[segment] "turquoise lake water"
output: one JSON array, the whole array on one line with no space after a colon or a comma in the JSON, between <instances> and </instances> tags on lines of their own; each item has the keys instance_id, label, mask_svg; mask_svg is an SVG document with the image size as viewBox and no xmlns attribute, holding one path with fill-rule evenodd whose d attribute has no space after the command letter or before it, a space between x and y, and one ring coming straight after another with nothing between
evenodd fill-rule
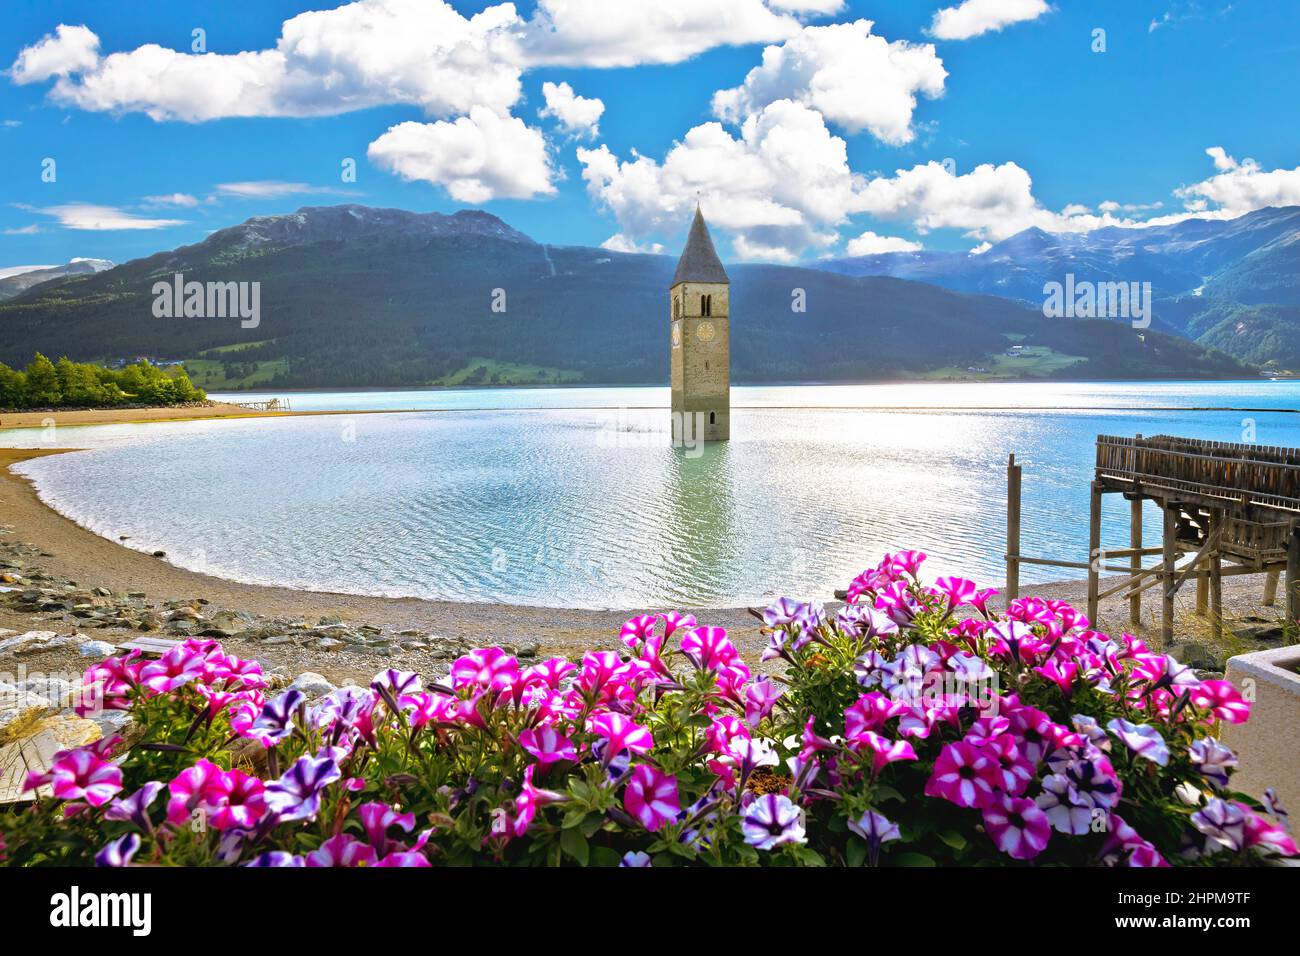
<instances>
[{"instance_id":1,"label":"turquoise lake water","mask_svg":"<svg viewBox=\"0 0 1300 956\"><path fill-rule=\"evenodd\" d=\"M673 448L668 434L667 388L591 388L291 393L294 410L385 409L401 413L0 431L0 445L84 448L84 453L35 460L21 465L47 501L91 530L145 550L163 549L176 564L240 580L337 591L592 608L735 606L787 595L824 599L890 548L918 548L930 554L929 574L962 573L994 587L1003 583L1005 464L1009 451L1024 465L1024 553L1070 560L1085 558L1088 490L1096 434L1171 434L1274 445L1300 444L1300 383L1253 381L1230 383L1015 384L736 387L730 443L702 448ZM1127 547L1126 504L1111 501L1105 545ZM1026 567L1024 581L1058 580L1070 571Z\"/></svg>"}]
</instances>

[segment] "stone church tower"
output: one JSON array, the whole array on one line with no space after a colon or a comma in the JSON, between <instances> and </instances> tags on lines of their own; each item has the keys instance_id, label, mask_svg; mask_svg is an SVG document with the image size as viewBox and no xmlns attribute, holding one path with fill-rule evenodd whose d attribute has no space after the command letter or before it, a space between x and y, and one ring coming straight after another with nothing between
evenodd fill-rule
<instances>
[{"instance_id":1,"label":"stone church tower","mask_svg":"<svg viewBox=\"0 0 1300 956\"><path fill-rule=\"evenodd\" d=\"M697 207L685 249L680 258L670 286L671 342L670 362L673 421L675 430L682 421L688 437L710 441L729 440L730 396L729 359L729 280L716 252L702 214Z\"/></svg>"}]
</instances>

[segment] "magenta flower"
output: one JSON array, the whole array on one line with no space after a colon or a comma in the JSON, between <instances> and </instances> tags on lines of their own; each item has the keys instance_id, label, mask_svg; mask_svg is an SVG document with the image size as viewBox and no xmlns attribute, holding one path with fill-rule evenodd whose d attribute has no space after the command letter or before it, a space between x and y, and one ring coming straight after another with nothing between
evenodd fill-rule
<instances>
[{"instance_id":1,"label":"magenta flower","mask_svg":"<svg viewBox=\"0 0 1300 956\"><path fill-rule=\"evenodd\" d=\"M1047 816L1032 800L1001 794L983 812L985 828L996 846L1014 859L1027 860L1036 857L1045 849L1050 838L1052 828Z\"/></svg>"},{"instance_id":2,"label":"magenta flower","mask_svg":"<svg viewBox=\"0 0 1300 956\"><path fill-rule=\"evenodd\" d=\"M992 805L995 799L994 784L1000 777L1000 769L984 751L969 744L960 742L948 744L942 749L924 789L925 795L945 799L961 807L984 808Z\"/></svg>"},{"instance_id":3,"label":"magenta flower","mask_svg":"<svg viewBox=\"0 0 1300 956\"><path fill-rule=\"evenodd\" d=\"M765 794L756 798L747 808L742 823L742 832L746 843L761 850L770 850L784 844L801 844L806 842L803 811L786 796L777 794Z\"/></svg>"},{"instance_id":4,"label":"magenta flower","mask_svg":"<svg viewBox=\"0 0 1300 956\"><path fill-rule=\"evenodd\" d=\"M666 774L646 765L637 765L631 772L624 795L624 807L646 829L653 832L676 819L681 809L676 777Z\"/></svg>"},{"instance_id":5,"label":"magenta flower","mask_svg":"<svg viewBox=\"0 0 1300 956\"><path fill-rule=\"evenodd\" d=\"M704 671L715 670L730 664L738 658L738 652L727 636L725 629L718 627L709 627L701 626L691 629L681 640L681 651L698 669Z\"/></svg>"},{"instance_id":6,"label":"magenta flower","mask_svg":"<svg viewBox=\"0 0 1300 956\"><path fill-rule=\"evenodd\" d=\"M1162 767L1167 765L1170 757L1168 745L1156 728L1146 724L1136 725L1122 718L1114 718L1107 725L1108 729L1126 745L1136 755L1151 761Z\"/></svg>"},{"instance_id":7,"label":"magenta flower","mask_svg":"<svg viewBox=\"0 0 1300 956\"><path fill-rule=\"evenodd\" d=\"M908 712L908 705L878 692L871 692L860 696L857 701L845 710L845 738L853 739L867 732L880 730L887 720Z\"/></svg>"},{"instance_id":8,"label":"magenta flower","mask_svg":"<svg viewBox=\"0 0 1300 956\"><path fill-rule=\"evenodd\" d=\"M515 802L515 820L512 828L515 836L522 837L527 831L539 808L548 804L566 801L568 797L560 793L535 787L533 781L535 765L530 765L525 769L521 791Z\"/></svg>"},{"instance_id":9,"label":"magenta flower","mask_svg":"<svg viewBox=\"0 0 1300 956\"><path fill-rule=\"evenodd\" d=\"M378 855L383 856L388 852L390 841L388 835L389 830L395 826L407 834L411 833L415 825L415 817L412 813L400 814L388 805L378 802L370 802L361 805L357 810L370 844Z\"/></svg>"},{"instance_id":10,"label":"magenta flower","mask_svg":"<svg viewBox=\"0 0 1300 956\"><path fill-rule=\"evenodd\" d=\"M830 740L819 735L815 731L816 715L810 715L805 723L801 739L802 744L799 756L802 760L806 761L818 752L838 749L835 744Z\"/></svg>"},{"instance_id":11,"label":"magenta flower","mask_svg":"<svg viewBox=\"0 0 1300 956\"><path fill-rule=\"evenodd\" d=\"M110 842L95 855L95 865L101 867L124 867L128 866L141 845L140 835L133 833L129 833Z\"/></svg>"},{"instance_id":12,"label":"magenta flower","mask_svg":"<svg viewBox=\"0 0 1300 956\"><path fill-rule=\"evenodd\" d=\"M1251 706L1231 683L1225 680L1205 680L1192 691L1192 702L1198 707L1211 711L1218 719L1237 724L1246 722L1249 717Z\"/></svg>"},{"instance_id":13,"label":"magenta flower","mask_svg":"<svg viewBox=\"0 0 1300 956\"><path fill-rule=\"evenodd\" d=\"M156 694L166 694L203 676L206 666L204 655L185 645L179 645L166 652L159 660L147 663L140 668L138 682Z\"/></svg>"},{"instance_id":14,"label":"magenta flower","mask_svg":"<svg viewBox=\"0 0 1300 956\"><path fill-rule=\"evenodd\" d=\"M425 854L419 851L396 851L382 858L374 866L382 868L428 868L432 866Z\"/></svg>"},{"instance_id":15,"label":"magenta flower","mask_svg":"<svg viewBox=\"0 0 1300 956\"><path fill-rule=\"evenodd\" d=\"M784 692L769 678L762 677L755 680L745 688L745 722L752 729L756 728L761 721L771 713L777 701L782 697Z\"/></svg>"},{"instance_id":16,"label":"magenta flower","mask_svg":"<svg viewBox=\"0 0 1300 956\"><path fill-rule=\"evenodd\" d=\"M911 744L900 740L891 740L873 732L867 731L855 737L852 742L857 746L864 746L873 753L872 768L873 776L878 775L881 769L891 763L904 760L917 760L917 756Z\"/></svg>"},{"instance_id":17,"label":"magenta flower","mask_svg":"<svg viewBox=\"0 0 1300 956\"><path fill-rule=\"evenodd\" d=\"M355 867L375 865L376 851L370 846L349 834L341 833L330 838L305 857L305 865L310 868Z\"/></svg>"},{"instance_id":18,"label":"magenta flower","mask_svg":"<svg viewBox=\"0 0 1300 956\"><path fill-rule=\"evenodd\" d=\"M648 753L654 746L653 738L650 732L624 715L611 712L602 712L590 717L587 730L606 739L605 764L624 749L634 755Z\"/></svg>"},{"instance_id":19,"label":"magenta flower","mask_svg":"<svg viewBox=\"0 0 1300 956\"><path fill-rule=\"evenodd\" d=\"M456 660L451 666L450 675L454 687L459 688L474 685L498 692L511 688L519 676L519 666L516 658L507 654L499 648L476 649Z\"/></svg>"},{"instance_id":20,"label":"magenta flower","mask_svg":"<svg viewBox=\"0 0 1300 956\"><path fill-rule=\"evenodd\" d=\"M1009 794L1017 796L1023 794L1035 772L1035 767L1021 757L1017 739L1011 735L1000 735L989 740L981 746L982 751L990 757L994 764L990 774L997 788Z\"/></svg>"},{"instance_id":21,"label":"magenta flower","mask_svg":"<svg viewBox=\"0 0 1300 956\"><path fill-rule=\"evenodd\" d=\"M957 577L941 577L936 580L934 587L941 594L947 598L949 611L961 605L970 604L978 592L977 584L969 580Z\"/></svg>"},{"instance_id":22,"label":"magenta flower","mask_svg":"<svg viewBox=\"0 0 1300 956\"><path fill-rule=\"evenodd\" d=\"M222 773L205 787L202 796L202 803L211 813L210 822L215 830L252 829L266 813L265 784L259 778L247 775L238 770L231 770Z\"/></svg>"},{"instance_id":23,"label":"magenta flower","mask_svg":"<svg viewBox=\"0 0 1300 956\"><path fill-rule=\"evenodd\" d=\"M522 676L521 683L528 686L540 684L552 690L557 690L561 688L566 677L576 669L576 665L563 657L552 657L538 664L525 669Z\"/></svg>"},{"instance_id":24,"label":"magenta flower","mask_svg":"<svg viewBox=\"0 0 1300 956\"><path fill-rule=\"evenodd\" d=\"M204 791L224 773L220 767L205 759L199 759L196 763L182 771L168 786L170 797L167 808L167 821L174 825L185 823L203 803Z\"/></svg>"},{"instance_id":25,"label":"magenta flower","mask_svg":"<svg viewBox=\"0 0 1300 956\"><path fill-rule=\"evenodd\" d=\"M562 761L572 761L577 759L577 753L573 741L562 734L552 726L543 726L535 729L526 729L520 732L518 737L520 745L543 766Z\"/></svg>"},{"instance_id":26,"label":"magenta flower","mask_svg":"<svg viewBox=\"0 0 1300 956\"><path fill-rule=\"evenodd\" d=\"M1285 826L1273 823L1254 811L1248 811L1245 826L1245 847L1250 848L1257 848L1286 857L1295 857L1300 855L1300 850Z\"/></svg>"},{"instance_id":27,"label":"magenta flower","mask_svg":"<svg viewBox=\"0 0 1300 956\"><path fill-rule=\"evenodd\" d=\"M395 701L406 695L419 692L424 688L419 675L413 672L406 672L391 668L376 675L372 681L371 686L377 693L380 689L387 690Z\"/></svg>"},{"instance_id":28,"label":"magenta flower","mask_svg":"<svg viewBox=\"0 0 1300 956\"><path fill-rule=\"evenodd\" d=\"M265 703L260 714L253 722L248 731L247 736L258 740L266 747L276 746L293 733L293 717L306 697L300 690L290 689L276 698Z\"/></svg>"},{"instance_id":29,"label":"magenta flower","mask_svg":"<svg viewBox=\"0 0 1300 956\"><path fill-rule=\"evenodd\" d=\"M62 801L83 800L92 807L101 807L122 791L122 772L118 766L106 760L90 746L58 753L47 774L29 773L25 782L24 790L32 790L51 784L54 797Z\"/></svg>"}]
</instances>

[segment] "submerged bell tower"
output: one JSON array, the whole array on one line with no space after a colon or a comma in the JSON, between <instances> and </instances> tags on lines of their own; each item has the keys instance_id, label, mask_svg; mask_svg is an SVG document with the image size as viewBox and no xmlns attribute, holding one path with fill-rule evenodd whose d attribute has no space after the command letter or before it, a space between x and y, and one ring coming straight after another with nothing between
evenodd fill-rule
<instances>
[{"instance_id":1,"label":"submerged bell tower","mask_svg":"<svg viewBox=\"0 0 1300 956\"><path fill-rule=\"evenodd\" d=\"M679 260L670 287L670 359L673 427L684 429L683 435L707 441L729 440L730 398L729 353L729 280L715 249L702 213L697 206L685 248Z\"/></svg>"}]
</instances>

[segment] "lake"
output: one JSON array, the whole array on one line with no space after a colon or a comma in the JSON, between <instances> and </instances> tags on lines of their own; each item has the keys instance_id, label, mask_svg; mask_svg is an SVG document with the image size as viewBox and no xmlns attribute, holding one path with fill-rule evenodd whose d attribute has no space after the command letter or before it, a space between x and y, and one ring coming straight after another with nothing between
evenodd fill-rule
<instances>
[{"instance_id":1,"label":"lake","mask_svg":"<svg viewBox=\"0 0 1300 956\"><path fill-rule=\"evenodd\" d=\"M732 441L697 449L671 447L664 387L321 392L223 396L240 402L287 394L295 410L386 409L395 414L327 416L0 431L0 445L86 448L86 453L39 459L21 465L47 501L91 530L145 550L161 549L182 566L244 581L358 593L592 608L736 606L766 601L780 594L825 599L887 550L915 547L930 554L929 574L962 573L992 587L1003 584L1005 465L1009 451L1024 465L1023 552L1076 561L1086 557L1088 489L1096 434L1169 434L1274 445L1300 445L1300 383L1251 381L1226 383L950 384L751 386L733 388ZM1127 547L1126 503L1109 500L1104 546ZM1060 579L1069 571L1027 566L1021 576L1027 582Z\"/></svg>"}]
</instances>

